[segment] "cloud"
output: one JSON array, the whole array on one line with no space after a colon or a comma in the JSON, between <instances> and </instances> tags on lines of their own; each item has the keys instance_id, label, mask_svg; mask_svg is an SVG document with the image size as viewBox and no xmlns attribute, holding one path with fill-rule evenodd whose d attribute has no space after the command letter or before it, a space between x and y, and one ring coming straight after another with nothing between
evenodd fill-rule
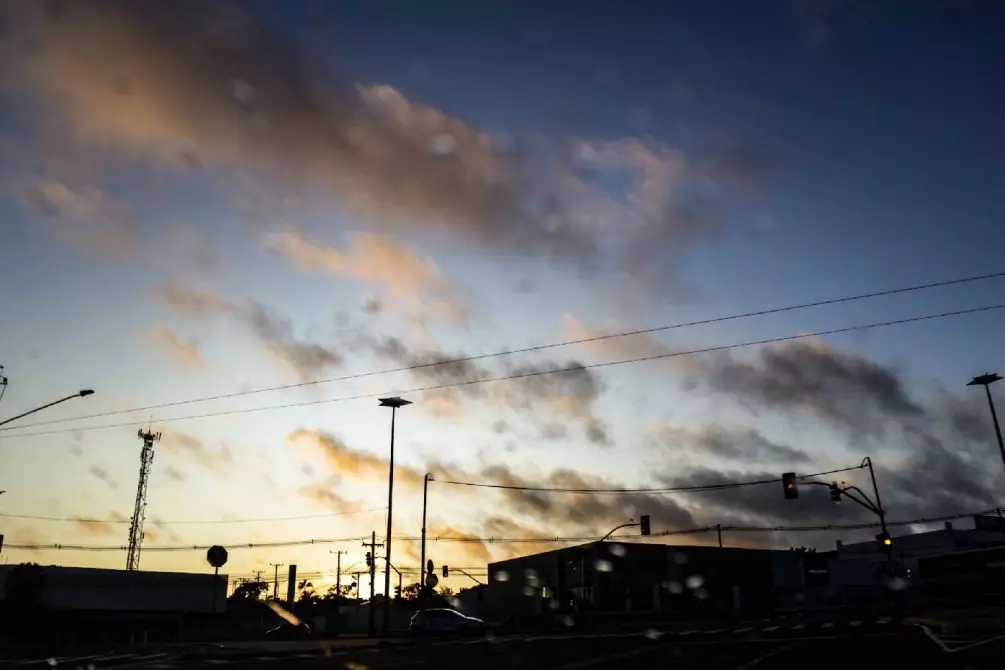
<instances>
[{"instance_id":1,"label":"cloud","mask_svg":"<svg viewBox=\"0 0 1005 670\"><path fill-rule=\"evenodd\" d=\"M210 448L201 440L191 435L171 429L163 431L162 443L164 450L175 455L184 460L194 462L208 470L215 471L226 470L235 464L234 454L228 445L222 444L216 449Z\"/></svg>"},{"instance_id":2,"label":"cloud","mask_svg":"<svg viewBox=\"0 0 1005 670\"><path fill-rule=\"evenodd\" d=\"M328 471L339 477L362 480L371 479L375 480L386 479L388 472L388 463L385 458L372 453L351 448L338 437L327 432L305 429L296 429L285 439L290 446L302 448L306 446L306 451L301 453L324 464ZM395 464L395 478L397 482L421 487L425 473L407 465Z\"/></svg>"},{"instance_id":3,"label":"cloud","mask_svg":"<svg viewBox=\"0 0 1005 670\"><path fill-rule=\"evenodd\" d=\"M421 309L424 314L457 318L463 317L467 311L452 285L443 277L437 264L430 258L420 255L401 242L386 236L363 233L350 235L348 248L344 251L335 247L313 243L306 240L295 230L290 229L270 235L269 247L304 271L321 272L381 287L407 308Z\"/></svg>"},{"instance_id":4,"label":"cloud","mask_svg":"<svg viewBox=\"0 0 1005 670\"><path fill-rule=\"evenodd\" d=\"M11 65L3 81L12 100L46 112L42 127L64 129L55 142L61 152L121 160L140 158L181 170L218 169L269 179L278 189L325 190L340 207L390 230L447 231L484 248L576 260L584 268L597 258L598 249L622 253L622 261L656 260L679 254L722 230L733 196L736 169L757 170L755 163L738 161L724 177L675 148L642 138L552 140L529 136L508 147L450 114L410 100L388 85L332 86L317 66L250 13L235 10L235 5L184 0L157 4L110 0L61 4L57 12L37 4L7 2L11 35L0 57Z\"/></svg>"},{"instance_id":5,"label":"cloud","mask_svg":"<svg viewBox=\"0 0 1005 670\"><path fill-rule=\"evenodd\" d=\"M790 446L772 441L754 429L737 429L715 424L707 424L695 430L690 430L667 425L661 426L656 430L655 437L658 443L663 447L675 450L689 448L699 455L709 455L719 458L745 463L775 463L791 465L801 465L810 461L810 456L805 452Z\"/></svg>"},{"instance_id":6,"label":"cloud","mask_svg":"<svg viewBox=\"0 0 1005 670\"><path fill-rule=\"evenodd\" d=\"M563 332L569 340L582 340L600 338L580 346L606 359L613 360L670 354L673 350L657 340L649 334L642 334L625 337L619 337L605 338L606 335L618 332L629 332L631 328L620 327L606 331L587 326L570 314L564 314L562 321Z\"/></svg>"},{"instance_id":7,"label":"cloud","mask_svg":"<svg viewBox=\"0 0 1005 670\"><path fill-rule=\"evenodd\" d=\"M215 293L190 291L174 285L160 286L153 292L157 298L177 312L196 317L206 317L219 314L227 316L244 326L274 357L294 370L303 381L311 381L343 363L343 356L334 348L298 337L295 333L291 320L280 317L263 304L249 300L242 304L227 301Z\"/></svg>"},{"instance_id":8,"label":"cloud","mask_svg":"<svg viewBox=\"0 0 1005 670\"><path fill-rule=\"evenodd\" d=\"M169 479L176 482L181 482L185 481L186 477L184 474L172 466L166 466L168 467L159 468L160 472Z\"/></svg>"},{"instance_id":9,"label":"cloud","mask_svg":"<svg viewBox=\"0 0 1005 670\"><path fill-rule=\"evenodd\" d=\"M780 345L762 347L752 359L740 359L729 353L722 353L697 359L695 372L689 383L730 396L754 409L761 408L779 411L804 411L856 435L880 436L891 418L907 418L921 415L924 410L909 397L904 384L896 372L867 359L839 351L818 342L793 342Z\"/></svg>"},{"instance_id":10,"label":"cloud","mask_svg":"<svg viewBox=\"0 0 1005 670\"><path fill-rule=\"evenodd\" d=\"M304 498L318 506L328 510L341 513L350 508L350 502L336 493L330 484L322 483L317 483L304 486L298 489L298 494Z\"/></svg>"},{"instance_id":11,"label":"cloud","mask_svg":"<svg viewBox=\"0 0 1005 670\"><path fill-rule=\"evenodd\" d=\"M582 426L584 435L590 442L602 446L610 445L610 440L604 422L596 416L594 406L604 388L603 379L574 359L564 362L546 361L515 363L503 358L500 371L493 371L463 354L430 349L421 351L413 349L396 337L381 338L368 333L360 333L356 339L356 346L364 347L402 367L407 367L416 383L430 386L457 385L437 392L456 404L463 398L475 399L484 405L488 403L518 411L526 417L535 417L541 421L540 429L547 435L560 436L548 423L554 423L557 417L577 420ZM495 378L508 376L517 378L496 383L485 381Z\"/></svg>"},{"instance_id":12,"label":"cloud","mask_svg":"<svg viewBox=\"0 0 1005 670\"><path fill-rule=\"evenodd\" d=\"M185 368L191 370L202 370L204 366L202 354L197 344L191 341L185 341L166 325L160 324L155 331L155 339L169 354L173 360L177 361Z\"/></svg>"},{"instance_id":13,"label":"cloud","mask_svg":"<svg viewBox=\"0 0 1005 670\"><path fill-rule=\"evenodd\" d=\"M340 366L344 360L341 354L332 348L295 337L291 320L279 318L261 303L251 302L236 313L251 329L271 354L295 370L302 380L311 381L330 369Z\"/></svg>"},{"instance_id":14,"label":"cloud","mask_svg":"<svg viewBox=\"0 0 1005 670\"><path fill-rule=\"evenodd\" d=\"M113 260L121 260L133 257L138 249L138 226L126 205L111 198L99 189L84 187L73 188L59 181L39 178L26 185L23 192L27 205L40 216L39 220L58 238L80 249Z\"/></svg>"},{"instance_id":15,"label":"cloud","mask_svg":"<svg viewBox=\"0 0 1005 670\"><path fill-rule=\"evenodd\" d=\"M77 528L90 535L106 535L115 534L118 530L111 524L105 521L76 517L75 524Z\"/></svg>"},{"instance_id":16,"label":"cloud","mask_svg":"<svg viewBox=\"0 0 1005 670\"><path fill-rule=\"evenodd\" d=\"M89 472L94 476L106 484L111 489L116 491L119 487L118 482L114 480L108 471L99 466L94 465L89 468Z\"/></svg>"}]
</instances>

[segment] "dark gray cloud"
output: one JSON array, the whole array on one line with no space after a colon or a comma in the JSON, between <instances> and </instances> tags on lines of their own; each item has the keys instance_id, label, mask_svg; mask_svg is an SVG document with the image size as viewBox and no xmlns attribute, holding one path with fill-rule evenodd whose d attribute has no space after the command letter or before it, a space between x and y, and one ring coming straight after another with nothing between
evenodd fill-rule
<instances>
[{"instance_id":1,"label":"dark gray cloud","mask_svg":"<svg viewBox=\"0 0 1005 670\"><path fill-rule=\"evenodd\" d=\"M109 472L102 467L94 465L89 468L89 472L94 476L106 484L111 489L116 491L119 487L118 482L111 476Z\"/></svg>"},{"instance_id":2,"label":"dark gray cloud","mask_svg":"<svg viewBox=\"0 0 1005 670\"><path fill-rule=\"evenodd\" d=\"M857 436L881 436L888 422L920 416L924 411L909 395L898 373L873 361L836 350L817 343L795 342L782 345L762 347L753 359L741 359L728 352L700 359L689 382L732 397L753 409L767 409L785 411L798 410L807 412Z\"/></svg>"},{"instance_id":3,"label":"dark gray cloud","mask_svg":"<svg viewBox=\"0 0 1005 670\"><path fill-rule=\"evenodd\" d=\"M662 447L675 450L684 447L690 447L699 454L704 454L744 463L778 463L792 465L800 465L810 460L809 455L804 451L769 439L754 429L740 429L710 424L697 429L688 430L671 427L662 428L655 433L655 441Z\"/></svg>"},{"instance_id":4,"label":"dark gray cloud","mask_svg":"<svg viewBox=\"0 0 1005 670\"><path fill-rule=\"evenodd\" d=\"M274 31L268 21L234 3L177 0L167 3L108 1L61 3L57 14L40 11L46 3L5 2L11 35L0 57L12 65L4 82L18 99L30 100L54 117L44 126L65 129L61 151L88 155L87 138L99 138L103 157L118 150L126 157L149 156L178 169L235 169L263 175L287 190L323 189L341 206L391 229L447 230L487 248L573 259L585 268L598 258L597 220L618 221L624 230L639 230L645 244L624 243L631 255L663 260L663 251L679 252L722 231L737 172L762 169L755 161L725 160L730 170L706 171L676 148L634 137L600 141L524 137L515 142L499 142L458 119L409 100L389 86L346 86ZM621 193L611 192L610 183L627 183Z\"/></svg>"},{"instance_id":5,"label":"dark gray cloud","mask_svg":"<svg viewBox=\"0 0 1005 670\"><path fill-rule=\"evenodd\" d=\"M298 338L294 333L292 322L288 319L280 318L264 306L256 302L251 302L237 313L251 328L253 332L270 352L293 368L304 381L313 380L325 372L342 364L344 359L339 352L328 346Z\"/></svg>"},{"instance_id":6,"label":"dark gray cloud","mask_svg":"<svg viewBox=\"0 0 1005 670\"><path fill-rule=\"evenodd\" d=\"M546 439L565 439L568 426L558 427L562 421L574 421L581 425L584 437L593 444L607 447L611 443L605 423L596 416L594 406L605 388L601 378L576 360L564 362L546 361L518 364L502 358L500 370L493 370L477 361L465 360L466 354L431 350L416 352L396 337L380 337L367 333L356 335L354 346L367 349L399 366L412 368L409 373L421 385L457 384L451 391L450 397L455 401L462 397L474 399L482 403L506 407L537 423L540 436ZM489 383L485 381L499 377L518 377L511 380Z\"/></svg>"}]
</instances>

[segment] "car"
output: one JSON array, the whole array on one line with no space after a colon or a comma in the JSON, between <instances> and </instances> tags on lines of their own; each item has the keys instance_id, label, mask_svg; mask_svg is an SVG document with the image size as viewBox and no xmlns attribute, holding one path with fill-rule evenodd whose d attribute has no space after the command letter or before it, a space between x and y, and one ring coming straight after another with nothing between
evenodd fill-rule
<instances>
[{"instance_id":1,"label":"car","mask_svg":"<svg viewBox=\"0 0 1005 670\"><path fill-rule=\"evenodd\" d=\"M270 629L265 632L265 638L273 640L300 640L310 638L312 633L308 624L302 622L295 624L285 622L274 628Z\"/></svg>"},{"instance_id":2,"label":"car","mask_svg":"<svg viewBox=\"0 0 1005 670\"><path fill-rule=\"evenodd\" d=\"M409 621L409 632L414 635L480 635L486 632L485 622L478 618L467 616L455 610L447 608L435 608L417 611Z\"/></svg>"}]
</instances>

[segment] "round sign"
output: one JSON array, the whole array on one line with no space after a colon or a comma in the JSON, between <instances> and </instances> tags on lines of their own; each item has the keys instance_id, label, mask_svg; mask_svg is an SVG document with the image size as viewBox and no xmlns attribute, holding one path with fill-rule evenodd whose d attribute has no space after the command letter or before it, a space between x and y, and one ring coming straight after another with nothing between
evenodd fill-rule
<instances>
[{"instance_id":1,"label":"round sign","mask_svg":"<svg viewBox=\"0 0 1005 670\"><path fill-rule=\"evenodd\" d=\"M214 545L208 549L206 557L209 564L215 568L219 568L225 565L228 559L228 553L224 547L218 545Z\"/></svg>"},{"instance_id":2,"label":"round sign","mask_svg":"<svg viewBox=\"0 0 1005 670\"><path fill-rule=\"evenodd\" d=\"M434 574L429 573L426 578L426 586L430 588L434 588L438 585L439 578Z\"/></svg>"}]
</instances>

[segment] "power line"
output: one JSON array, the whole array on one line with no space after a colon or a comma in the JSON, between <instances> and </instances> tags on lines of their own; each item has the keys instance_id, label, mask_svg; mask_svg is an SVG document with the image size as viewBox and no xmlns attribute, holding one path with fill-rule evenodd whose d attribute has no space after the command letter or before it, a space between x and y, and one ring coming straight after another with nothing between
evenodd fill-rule
<instances>
[{"instance_id":1,"label":"power line","mask_svg":"<svg viewBox=\"0 0 1005 670\"><path fill-rule=\"evenodd\" d=\"M272 386L124 409L114 410L72 417L35 422L11 428L26 428L99 418L134 412L141 412L259 394L397 373L438 366L470 362L509 355L539 351L562 347L654 333L683 328L706 325L869 299L1005 277L1005 271L998 272L835 298L704 319L601 335L521 348L442 360L302 382ZM10 428L0 428L1 432Z\"/></svg>"},{"instance_id":2,"label":"power line","mask_svg":"<svg viewBox=\"0 0 1005 670\"><path fill-rule=\"evenodd\" d=\"M203 413L158 419L159 423L244 414L374 398L389 395L406 395L459 387L485 384L493 382L516 380L620 365L681 357L826 336L868 329L873 329L1005 309L1004 303L941 313L798 334L703 348L657 354L647 356L597 363L593 363L479 379L475 379L416 387L390 392L365 393L334 398ZM127 422L4 435L4 439L60 434L68 432L112 429L147 424L148 420Z\"/></svg>"},{"instance_id":3,"label":"power line","mask_svg":"<svg viewBox=\"0 0 1005 670\"><path fill-rule=\"evenodd\" d=\"M230 523L255 523L271 521L296 521L308 519L329 518L335 516L348 516L354 514L363 514L367 512L382 511L386 507L371 507L367 509L356 509L351 511L337 512L326 514L310 514L302 516L266 516L259 518L198 519L182 521L163 521L153 520L149 521L151 525L192 525ZM43 516L36 514L10 514L0 511L0 517L30 519L36 521L73 521L81 523L129 523L131 519L115 518L85 518L78 516Z\"/></svg>"},{"instance_id":4,"label":"power line","mask_svg":"<svg viewBox=\"0 0 1005 670\"><path fill-rule=\"evenodd\" d=\"M739 482L731 482L716 484L655 488L578 488L544 487L444 480L430 480L438 483L472 487L554 493L595 494L644 494L710 491L781 482L782 478L774 478ZM854 466L817 473L797 476L797 479L805 479L861 469L864 465Z\"/></svg>"},{"instance_id":5,"label":"power line","mask_svg":"<svg viewBox=\"0 0 1005 670\"><path fill-rule=\"evenodd\" d=\"M465 544L548 544L578 542L595 542L599 540L599 535L572 537L501 537L427 536L426 541ZM812 532L842 530L858 530L879 527L879 522L866 522L855 524L833 524L809 526L721 526L719 530L738 532ZM357 543L367 538L355 537L351 538L294 540L278 542L223 545L228 549L268 548L328 544ZM7 543L4 548L27 550L108 551L125 551L127 547L119 545L31 544ZM991 509L939 517L923 517L907 520L888 521L887 526L923 525L990 514L997 510ZM651 537L659 537L700 534L717 530L715 525L697 527L653 533ZM154 551L171 552L206 550L211 545L144 546L144 552ZM392 538L400 542L422 542L422 537L403 536ZM637 540L639 535L614 535L611 540ZM404 572L411 568L399 568Z\"/></svg>"}]
</instances>

